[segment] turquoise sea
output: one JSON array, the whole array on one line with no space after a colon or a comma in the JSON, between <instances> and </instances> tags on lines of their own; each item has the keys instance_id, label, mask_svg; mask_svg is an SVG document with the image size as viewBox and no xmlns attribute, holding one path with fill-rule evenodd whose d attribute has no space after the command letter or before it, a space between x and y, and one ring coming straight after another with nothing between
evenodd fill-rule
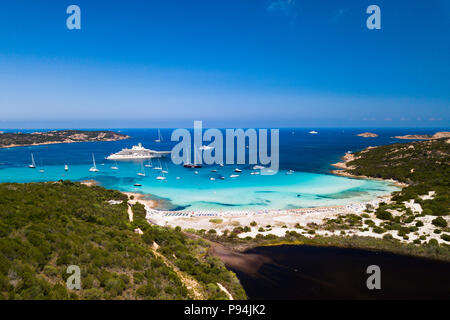
<instances>
[{"instance_id":1,"label":"turquoise sea","mask_svg":"<svg viewBox=\"0 0 450 320\"><path fill-rule=\"evenodd\" d=\"M384 129L370 130L379 134L379 138L363 138L355 136L363 130L351 129L315 129L320 133L313 135L308 133L312 128L290 128L280 130L280 171L274 176L250 175L252 165L203 166L199 169L187 169L181 166L172 164L169 157L161 162L164 169L167 165L166 181L156 180L160 172L151 168L144 168L147 176L143 177L137 175L141 170L141 162L137 161L118 162L119 171L110 169L116 163L104 159L109 155L141 142L146 148L158 150L169 150L177 143L169 141L172 129L161 129L164 142L156 143L157 129L111 129L129 135L132 139L110 142L98 142L63 144L0 149L0 182L22 182L55 181L62 179L68 179L74 181L95 180L104 187L126 191L145 193L156 199L160 199L160 208L174 210L241 210L282 209L336 205L367 201L377 196L387 194L398 189L390 183L379 181L343 178L329 174L330 164L337 162L346 151L357 151L369 146L400 142L391 136L414 133L435 133L437 129ZM94 153L99 172L89 172L92 162L92 153ZM229 178L235 168L240 168L242 172L238 178ZM31 152L35 157L37 169L28 169L31 160ZM293 175L286 175L286 170L294 170ZM69 167L69 171L63 170L66 163ZM225 176L226 180L220 180L219 176ZM138 182L142 187L133 186ZM214 168L218 172L211 172Z\"/></svg>"}]
</instances>

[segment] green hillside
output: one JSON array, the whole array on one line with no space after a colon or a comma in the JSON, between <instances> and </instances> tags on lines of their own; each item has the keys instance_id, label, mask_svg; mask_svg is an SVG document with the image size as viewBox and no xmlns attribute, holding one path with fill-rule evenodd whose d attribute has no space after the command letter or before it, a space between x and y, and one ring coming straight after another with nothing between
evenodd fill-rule
<instances>
[{"instance_id":1,"label":"green hillside","mask_svg":"<svg viewBox=\"0 0 450 320\"><path fill-rule=\"evenodd\" d=\"M127 205L127 196L119 192L98 187L91 187L66 181L57 183L0 184L0 299L191 299L196 297L179 274L185 274L198 284L197 293L206 299L227 299L226 294L218 288L217 282L221 284L236 298L246 298L245 293L235 275L227 270L221 262L208 254L208 244L202 240L191 240L179 231L150 225L145 221L143 207L137 203L133 208L135 218L133 223L128 222ZM67 269L68 265L78 265L81 270L81 290L70 290L66 289ZM142 236L132 231L138 226L145 232ZM155 241L160 246L156 252L151 248ZM109 200L123 201L119 204L109 204Z\"/></svg>"},{"instance_id":2,"label":"green hillside","mask_svg":"<svg viewBox=\"0 0 450 320\"><path fill-rule=\"evenodd\" d=\"M354 166L356 168L347 171L355 175L361 175L378 178L389 179L393 179L410 185L397 194L392 198L399 203L406 200L415 199L415 202L420 203L426 214L431 215L442 216L450 214L450 145L447 141L449 139L439 139L441 140L420 141L416 142L387 145L361 151L355 154L356 159L348 163L349 166ZM435 199L423 200L418 196L428 194L429 191L436 191Z\"/></svg>"}]
</instances>

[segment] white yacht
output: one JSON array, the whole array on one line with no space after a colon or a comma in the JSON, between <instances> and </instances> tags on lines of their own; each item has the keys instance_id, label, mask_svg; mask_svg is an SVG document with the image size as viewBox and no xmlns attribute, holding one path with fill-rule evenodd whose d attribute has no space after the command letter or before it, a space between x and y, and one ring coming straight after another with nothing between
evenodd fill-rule
<instances>
[{"instance_id":1,"label":"white yacht","mask_svg":"<svg viewBox=\"0 0 450 320\"><path fill-rule=\"evenodd\" d=\"M147 164L145 164L145 167L149 168L153 166L151 158L149 159Z\"/></svg>"},{"instance_id":2,"label":"white yacht","mask_svg":"<svg viewBox=\"0 0 450 320\"><path fill-rule=\"evenodd\" d=\"M235 178L239 177L239 175L233 174L229 176L231 177L229 178Z\"/></svg>"},{"instance_id":3,"label":"white yacht","mask_svg":"<svg viewBox=\"0 0 450 320\"><path fill-rule=\"evenodd\" d=\"M163 157L170 153L170 151L157 151L149 149L144 148L140 142L137 146L132 146L131 149L126 148L114 154L112 154L105 159L110 160L126 160L143 159L158 158Z\"/></svg>"},{"instance_id":4,"label":"white yacht","mask_svg":"<svg viewBox=\"0 0 450 320\"><path fill-rule=\"evenodd\" d=\"M256 165L255 166L254 165L252 169L255 170L260 170L266 168L264 166Z\"/></svg>"},{"instance_id":5,"label":"white yacht","mask_svg":"<svg viewBox=\"0 0 450 320\"><path fill-rule=\"evenodd\" d=\"M162 170L162 168L161 161L158 159L159 162L158 165L157 165L154 167L152 168L155 170Z\"/></svg>"},{"instance_id":6,"label":"white yacht","mask_svg":"<svg viewBox=\"0 0 450 320\"><path fill-rule=\"evenodd\" d=\"M98 168L97 170L95 159L94 154L92 154L93 164L93 166L88 170L91 172L98 172L99 170Z\"/></svg>"},{"instance_id":7,"label":"white yacht","mask_svg":"<svg viewBox=\"0 0 450 320\"><path fill-rule=\"evenodd\" d=\"M119 170L117 163L117 161L115 161L115 165L110 168L113 170Z\"/></svg>"},{"instance_id":8,"label":"white yacht","mask_svg":"<svg viewBox=\"0 0 450 320\"><path fill-rule=\"evenodd\" d=\"M309 134L318 134L318 132L313 130L314 131L310 131Z\"/></svg>"},{"instance_id":9,"label":"white yacht","mask_svg":"<svg viewBox=\"0 0 450 320\"><path fill-rule=\"evenodd\" d=\"M286 173L286 175L290 175L294 173L294 170L288 170Z\"/></svg>"},{"instance_id":10,"label":"white yacht","mask_svg":"<svg viewBox=\"0 0 450 320\"><path fill-rule=\"evenodd\" d=\"M241 169L237 168L233 171L235 172L240 173L243 171Z\"/></svg>"},{"instance_id":11,"label":"white yacht","mask_svg":"<svg viewBox=\"0 0 450 320\"><path fill-rule=\"evenodd\" d=\"M166 176L165 178L164 173L165 171L161 169L161 175L157 176L156 179L159 180L166 180ZM160 165L161 167L161 163L159 163Z\"/></svg>"},{"instance_id":12,"label":"white yacht","mask_svg":"<svg viewBox=\"0 0 450 320\"><path fill-rule=\"evenodd\" d=\"M69 168L67 164L64 166L64 170L67 171L69 170Z\"/></svg>"},{"instance_id":13,"label":"white yacht","mask_svg":"<svg viewBox=\"0 0 450 320\"><path fill-rule=\"evenodd\" d=\"M167 163L163 163L165 164L165 169L162 169L161 172L165 174L169 173L168 172L168 168Z\"/></svg>"}]
</instances>

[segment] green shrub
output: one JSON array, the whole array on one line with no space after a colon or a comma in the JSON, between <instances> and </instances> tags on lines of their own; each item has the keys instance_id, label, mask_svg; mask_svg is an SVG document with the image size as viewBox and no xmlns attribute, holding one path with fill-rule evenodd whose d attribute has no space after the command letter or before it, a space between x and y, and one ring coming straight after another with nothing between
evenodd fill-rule
<instances>
[{"instance_id":1,"label":"green shrub","mask_svg":"<svg viewBox=\"0 0 450 320\"><path fill-rule=\"evenodd\" d=\"M383 239L388 240L392 240L395 238L391 235L393 234L388 233L384 235L383 234Z\"/></svg>"},{"instance_id":2,"label":"green shrub","mask_svg":"<svg viewBox=\"0 0 450 320\"><path fill-rule=\"evenodd\" d=\"M373 232L374 232L378 234L382 234L386 232L386 229L383 228L378 226L374 226L376 227L373 227Z\"/></svg>"},{"instance_id":3,"label":"green shrub","mask_svg":"<svg viewBox=\"0 0 450 320\"><path fill-rule=\"evenodd\" d=\"M438 217L433 220L432 219L432 224L436 226L444 228L448 225L445 219L441 217Z\"/></svg>"},{"instance_id":4,"label":"green shrub","mask_svg":"<svg viewBox=\"0 0 450 320\"><path fill-rule=\"evenodd\" d=\"M393 216L392 215L389 211L383 210L377 210L376 215L377 218L383 220L393 220Z\"/></svg>"}]
</instances>

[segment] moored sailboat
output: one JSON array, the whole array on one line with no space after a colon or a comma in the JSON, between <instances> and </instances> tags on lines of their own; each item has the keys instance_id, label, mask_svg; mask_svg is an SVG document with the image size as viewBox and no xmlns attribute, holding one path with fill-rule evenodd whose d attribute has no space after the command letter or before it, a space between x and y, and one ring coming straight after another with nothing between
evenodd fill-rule
<instances>
[{"instance_id":1,"label":"moored sailboat","mask_svg":"<svg viewBox=\"0 0 450 320\"><path fill-rule=\"evenodd\" d=\"M93 166L88 170L91 172L98 172L99 170L99 168L98 170L96 166L95 157L93 153L92 154Z\"/></svg>"},{"instance_id":2,"label":"moored sailboat","mask_svg":"<svg viewBox=\"0 0 450 320\"><path fill-rule=\"evenodd\" d=\"M161 143L163 139L159 128L158 129L158 138L155 140L153 141L159 143L160 141Z\"/></svg>"},{"instance_id":3,"label":"moored sailboat","mask_svg":"<svg viewBox=\"0 0 450 320\"><path fill-rule=\"evenodd\" d=\"M32 168L34 168L32 169L36 168L36 166L33 153L31 153L31 155L32 163L27 167Z\"/></svg>"}]
</instances>

